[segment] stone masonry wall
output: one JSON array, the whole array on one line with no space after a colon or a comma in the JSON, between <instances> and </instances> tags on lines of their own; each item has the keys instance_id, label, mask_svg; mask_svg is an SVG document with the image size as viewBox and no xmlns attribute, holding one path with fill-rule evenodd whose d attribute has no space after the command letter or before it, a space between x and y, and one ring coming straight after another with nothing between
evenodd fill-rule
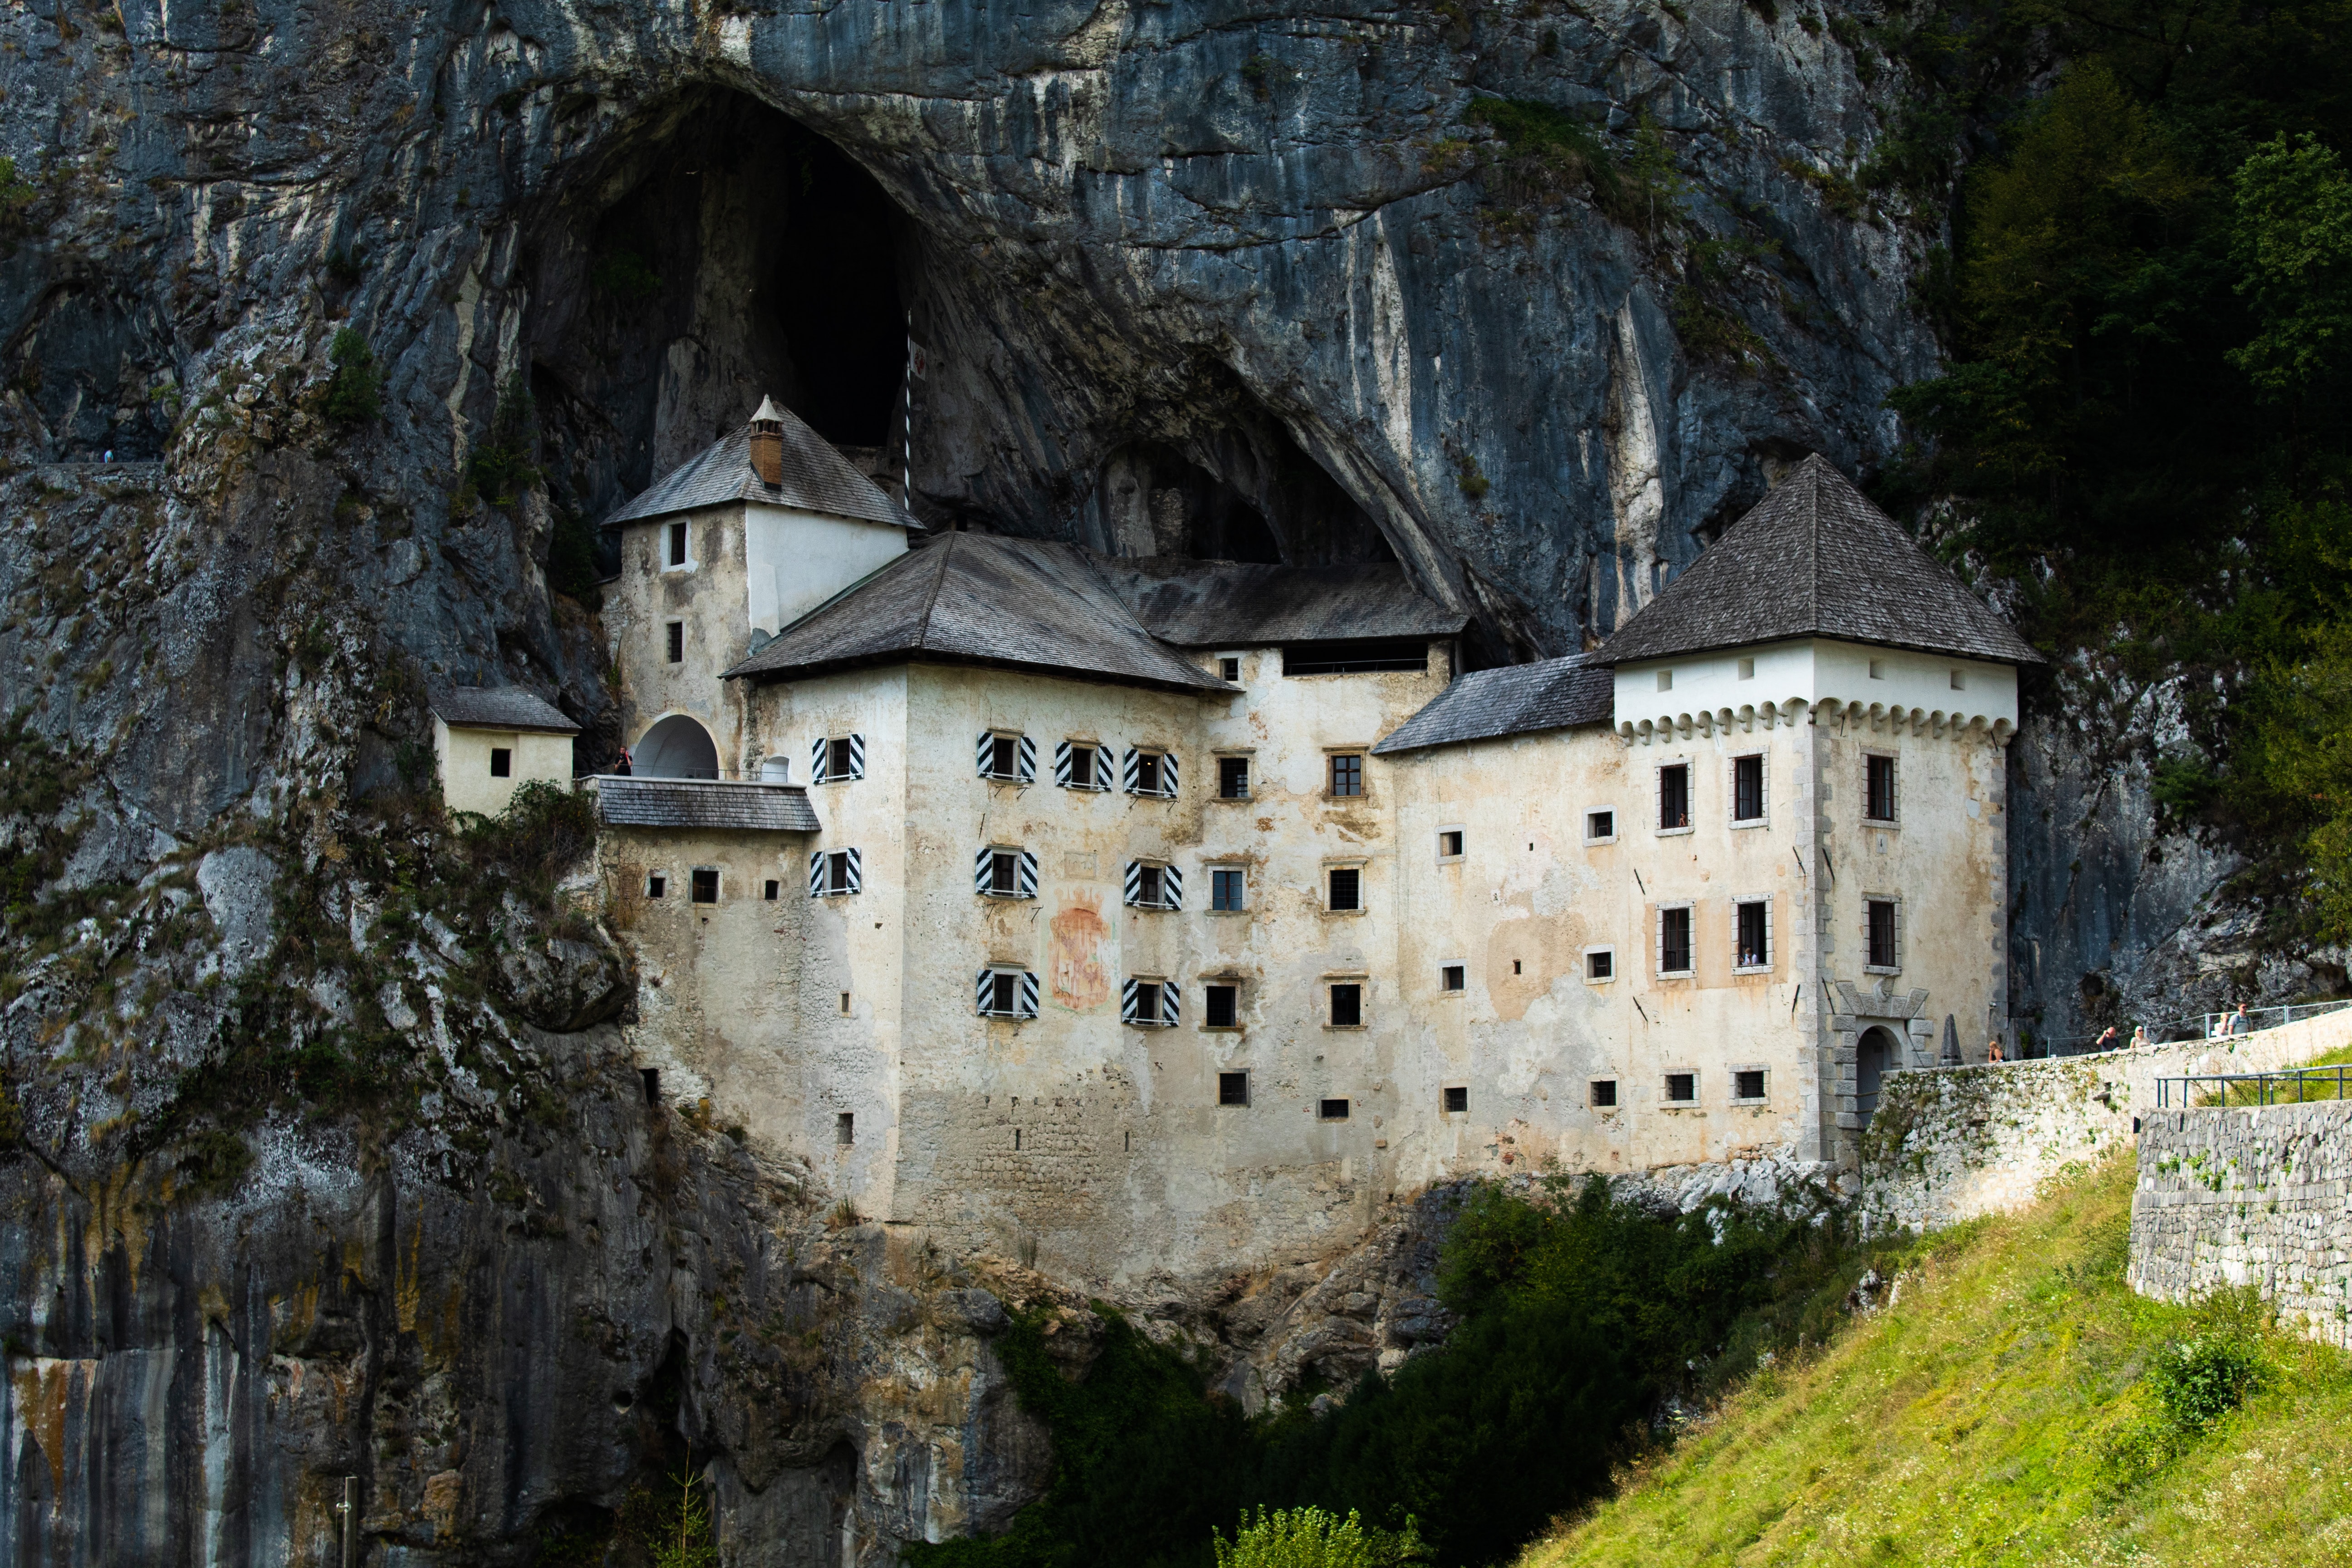
<instances>
[{"instance_id":1,"label":"stone masonry wall","mask_svg":"<svg viewBox=\"0 0 2352 1568\"><path fill-rule=\"evenodd\" d=\"M2127 1278L2135 1291L2159 1300L2186 1302L2221 1288L2253 1286L2290 1321L2315 1339L2352 1350L2352 1102L2328 1101L2280 1106L2169 1110L2142 1119Z\"/></svg>"},{"instance_id":2,"label":"stone masonry wall","mask_svg":"<svg viewBox=\"0 0 2352 1568\"><path fill-rule=\"evenodd\" d=\"M1886 1077L1879 1106L1862 1140L1863 1214L1871 1226L1927 1228L2026 1205L2043 1181L2071 1163L2089 1163L2120 1142L2128 1142L2156 1109L2156 1079L2187 1074L2258 1071L2299 1064L2352 1041L2352 1009L2223 1041L2195 1041L2083 1057L1896 1072Z\"/></svg>"}]
</instances>

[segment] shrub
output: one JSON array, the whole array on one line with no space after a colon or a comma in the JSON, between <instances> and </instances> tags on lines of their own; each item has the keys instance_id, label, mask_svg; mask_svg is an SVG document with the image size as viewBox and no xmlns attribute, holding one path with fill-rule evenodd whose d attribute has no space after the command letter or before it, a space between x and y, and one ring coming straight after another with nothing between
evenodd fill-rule
<instances>
[{"instance_id":1,"label":"shrub","mask_svg":"<svg viewBox=\"0 0 2352 1568\"><path fill-rule=\"evenodd\" d=\"M532 462L538 437L534 402L521 374L512 376L499 396L487 437L475 446L468 457L467 479L470 485L494 506L508 508L541 478Z\"/></svg>"},{"instance_id":2,"label":"shrub","mask_svg":"<svg viewBox=\"0 0 2352 1568\"><path fill-rule=\"evenodd\" d=\"M1344 1520L1314 1507L1268 1512L1261 1506L1254 1521L1244 1513L1231 1542L1219 1536L1214 1541L1216 1568L1380 1568L1428 1559L1410 1518L1402 1531L1393 1533L1362 1526L1360 1513L1351 1510Z\"/></svg>"},{"instance_id":3,"label":"shrub","mask_svg":"<svg viewBox=\"0 0 2352 1568\"><path fill-rule=\"evenodd\" d=\"M626 301L643 301L660 292L663 279L643 257L627 248L618 248L602 255L590 269L591 287Z\"/></svg>"},{"instance_id":4,"label":"shrub","mask_svg":"<svg viewBox=\"0 0 2352 1568\"><path fill-rule=\"evenodd\" d=\"M2268 1368L2252 1341L2233 1333L2207 1333L2165 1346L2157 1355L2145 1379L2172 1425L2187 1432L2202 1432L2264 1385Z\"/></svg>"},{"instance_id":5,"label":"shrub","mask_svg":"<svg viewBox=\"0 0 2352 1568\"><path fill-rule=\"evenodd\" d=\"M593 848L598 827L591 797L548 781L534 779L517 787L506 811L496 818L477 818L464 829L464 840L478 867L487 874L506 876L541 903L551 898L554 884Z\"/></svg>"},{"instance_id":6,"label":"shrub","mask_svg":"<svg viewBox=\"0 0 2352 1568\"><path fill-rule=\"evenodd\" d=\"M335 370L325 398L324 412L327 417L341 424L359 424L372 421L379 416L381 379L371 346L357 330L347 327L338 331L331 345L330 359Z\"/></svg>"}]
</instances>

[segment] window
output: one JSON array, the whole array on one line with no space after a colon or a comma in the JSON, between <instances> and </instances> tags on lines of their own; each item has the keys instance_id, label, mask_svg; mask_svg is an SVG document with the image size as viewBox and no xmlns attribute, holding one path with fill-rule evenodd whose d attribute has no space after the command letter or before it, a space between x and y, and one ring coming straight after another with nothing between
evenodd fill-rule
<instances>
[{"instance_id":1,"label":"window","mask_svg":"<svg viewBox=\"0 0 2352 1568\"><path fill-rule=\"evenodd\" d=\"M1055 782L1062 787L1079 790L1103 791L1109 789L1112 773L1112 754L1108 746L1083 740L1066 740L1057 743L1055 764Z\"/></svg>"},{"instance_id":2,"label":"window","mask_svg":"<svg viewBox=\"0 0 2352 1568\"><path fill-rule=\"evenodd\" d=\"M1360 869L1356 868L1333 868L1328 870L1328 910L1332 912L1348 912L1360 910L1361 907Z\"/></svg>"},{"instance_id":3,"label":"window","mask_svg":"<svg viewBox=\"0 0 2352 1568\"><path fill-rule=\"evenodd\" d=\"M719 874L716 868L698 868L690 871L690 901L698 904L715 904L719 898Z\"/></svg>"},{"instance_id":4,"label":"window","mask_svg":"<svg viewBox=\"0 0 2352 1568\"><path fill-rule=\"evenodd\" d=\"M1203 1026L1208 1028L1222 1029L1237 1027L1237 1005L1238 987L1232 984L1212 984L1204 987L1203 1008Z\"/></svg>"},{"instance_id":5,"label":"window","mask_svg":"<svg viewBox=\"0 0 2352 1568\"><path fill-rule=\"evenodd\" d=\"M1038 987L1035 973L1024 970L989 968L979 971L976 985L977 1010L984 1016L1010 1018L1035 1018L1038 1008Z\"/></svg>"},{"instance_id":6,"label":"window","mask_svg":"<svg viewBox=\"0 0 2352 1568\"><path fill-rule=\"evenodd\" d=\"M1441 967L1441 985L1444 992L1454 993L1465 992L1466 984L1466 967L1462 964L1448 964Z\"/></svg>"},{"instance_id":7,"label":"window","mask_svg":"<svg viewBox=\"0 0 2352 1568\"><path fill-rule=\"evenodd\" d=\"M1755 671L1755 659L1751 657L1742 657L1738 659L1737 668L1737 679L1740 680L1748 680L1754 679Z\"/></svg>"},{"instance_id":8,"label":"window","mask_svg":"<svg viewBox=\"0 0 2352 1568\"><path fill-rule=\"evenodd\" d=\"M1760 1101L1767 1098L1767 1072L1760 1068L1735 1069L1733 1076L1733 1100L1738 1101Z\"/></svg>"},{"instance_id":9,"label":"window","mask_svg":"<svg viewBox=\"0 0 2352 1568\"><path fill-rule=\"evenodd\" d=\"M1360 754L1334 754L1329 759L1329 794L1334 796L1360 796L1363 795L1363 757Z\"/></svg>"},{"instance_id":10,"label":"window","mask_svg":"<svg viewBox=\"0 0 2352 1568\"><path fill-rule=\"evenodd\" d=\"M1417 639L1368 639L1357 641L1326 643L1284 648L1284 672L1285 677L1390 671L1422 671L1427 668L1427 642Z\"/></svg>"},{"instance_id":11,"label":"window","mask_svg":"<svg viewBox=\"0 0 2352 1568\"><path fill-rule=\"evenodd\" d=\"M1237 657L1226 656L1219 659L1220 678L1230 683L1238 683L1241 678L1241 659Z\"/></svg>"},{"instance_id":12,"label":"window","mask_svg":"<svg viewBox=\"0 0 2352 1568\"><path fill-rule=\"evenodd\" d=\"M646 898L653 900L660 900L666 898L667 879L663 874L656 873L649 875L646 879Z\"/></svg>"},{"instance_id":13,"label":"window","mask_svg":"<svg viewBox=\"0 0 2352 1568\"><path fill-rule=\"evenodd\" d=\"M1232 800L1248 799L1250 795L1250 758L1227 756L1218 759L1218 798Z\"/></svg>"},{"instance_id":14,"label":"window","mask_svg":"<svg viewBox=\"0 0 2352 1568\"><path fill-rule=\"evenodd\" d=\"M809 891L812 898L854 894L859 892L862 883L861 852L855 847L833 852L812 852Z\"/></svg>"},{"instance_id":15,"label":"window","mask_svg":"<svg viewBox=\"0 0 2352 1568\"><path fill-rule=\"evenodd\" d=\"M978 851L975 860L975 892L983 897L1004 899L1034 899L1037 891L1037 859L1034 853L1024 849L990 847Z\"/></svg>"},{"instance_id":16,"label":"window","mask_svg":"<svg viewBox=\"0 0 2352 1568\"><path fill-rule=\"evenodd\" d=\"M1249 1075L1245 1070L1218 1073L1218 1102L1220 1106L1245 1106L1249 1104Z\"/></svg>"},{"instance_id":17,"label":"window","mask_svg":"<svg viewBox=\"0 0 2352 1568\"><path fill-rule=\"evenodd\" d=\"M763 897L766 901L776 901L780 896L781 883L775 879L767 879L763 886Z\"/></svg>"},{"instance_id":18,"label":"window","mask_svg":"<svg viewBox=\"0 0 2352 1568\"><path fill-rule=\"evenodd\" d=\"M1655 689L1663 693L1673 689L1673 674L1670 668L1657 671Z\"/></svg>"},{"instance_id":19,"label":"window","mask_svg":"<svg viewBox=\"0 0 2352 1568\"><path fill-rule=\"evenodd\" d=\"M1613 1109L1617 1104L1617 1082L1612 1079L1595 1079L1591 1081L1591 1105L1596 1109Z\"/></svg>"},{"instance_id":20,"label":"window","mask_svg":"<svg viewBox=\"0 0 2352 1568\"><path fill-rule=\"evenodd\" d=\"M1212 870L1212 910L1231 912L1241 911L1245 908L1245 871L1237 868L1219 868Z\"/></svg>"},{"instance_id":21,"label":"window","mask_svg":"<svg viewBox=\"0 0 2352 1568\"><path fill-rule=\"evenodd\" d=\"M1586 952L1586 978L1591 981L1605 981L1613 978L1613 949L1597 949Z\"/></svg>"},{"instance_id":22,"label":"window","mask_svg":"<svg viewBox=\"0 0 2352 1568\"><path fill-rule=\"evenodd\" d=\"M1692 1072L1669 1072L1664 1078L1664 1100L1670 1104L1695 1104L1697 1100L1696 1074Z\"/></svg>"},{"instance_id":23,"label":"window","mask_svg":"<svg viewBox=\"0 0 2352 1568\"><path fill-rule=\"evenodd\" d=\"M675 664L683 662L683 639L684 628L682 621L669 621L666 627L666 662Z\"/></svg>"},{"instance_id":24,"label":"window","mask_svg":"<svg viewBox=\"0 0 2352 1568\"><path fill-rule=\"evenodd\" d=\"M1966 689L1965 672L1960 668L1952 668L1949 671L1949 689L1953 690L1962 690Z\"/></svg>"},{"instance_id":25,"label":"window","mask_svg":"<svg viewBox=\"0 0 2352 1568\"><path fill-rule=\"evenodd\" d=\"M1889 823L1895 821L1896 801L1895 758L1889 756L1871 755L1866 757L1864 816L1869 821Z\"/></svg>"},{"instance_id":26,"label":"window","mask_svg":"<svg viewBox=\"0 0 2352 1568\"><path fill-rule=\"evenodd\" d=\"M1770 962L1770 935L1769 905L1767 900L1738 902L1735 906L1735 941L1736 968L1759 969L1768 967Z\"/></svg>"},{"instance_id":27,"label":"window","mask_svg":"<svg viewBox=\"0 0 2352 1568\"><path fill-rule=\"evenodd\" d=\"M819 738L812 743L811 778L816 784L835 784L863 779L866 768L866 748L863 734L852 733L845 736Z\"/></svg>"},{"instance_id":28,"label":"window","mask_svg":"<svg viewBox=\"0 0 2352 1568\"><path fill-rule=\"evenodd\" d=\"M659 1077L657 1068L639 1068L644 1102L648 1106L659 1105Z\"/></svg>"},{"instance_id":29,"label":"window","mask_svg":"<svg viewBox=\"0 0 2352 1568\"><path fill-rule=\"evenodd\" d=\"M1035 744L1026 735L982 731L976 744L976 764L979 774L986 778L1008 782L1027 783L1034 780Z\"/></svg>"},{"instance_id":30,"label":"window","mask_svg":"<svg viewBox=\"0 0 2352 1568\"><path fill-rule=\"evenodd\" d=\"M1891 971L1900 968L1897 939L1897 904L1893 900L1869 900L1865 901L1866 968Z\"/></svg>"},{"instance_id":31,"label":"window","mask_svg":"<svg viewBox=\"0 0 2352 1568\"><path fill-rule=\"evenodd\" d=\"M489 764L491 776L498 778L511 777L511 767L512 751L507 748L493 748L490 752Z\"/></svg>"},{"instance_id":32,"label":"window","mask_svg":"<svg viewBox=\"0 0 2352 1568\"><path fill-rule=\"evenodd\" d=\"M1468 1093L1466 1086L1448 1086L1442 1089L1442 1103L1443 1112L1448 1114L1458 1114L1466 1113L1468 1107Z\"/></svg>"},{"instance_id":33,"label":"window","mask_svg":"<svg viewBox=\"0 0 2352 1568\"><path fill-rule=\"evenodd\" d=\"M1461 828L1443 829L1438 833L1438 855L1441 859L1459 859L1464 856L1465 832Z\"/></svg>"},{"instance_id":34,"label":"window","mask_svg":"<svg viewBox=\"0 0 2352 1568\"><path fill-rule=\"evenodd\" d=\"M1174 755L1162 752L1130 749L1126 755L1124 785L1128 793L1139 795L1172 798L1178 791L1178 764Z\"/></svg>"},{"instance_id":35,"label":"window","mask_svg":"<svg viewBox=\"0 0 2352 1568\"><path fill-rule=\"evenodd\" d=\"M1661 974L1688 973L1693 968L1691 932L1692 910L1687 905L1659 910L1658 966Z\"/></svg>"},{"instance_id":36,"label":"window","mask_svg":"<svg viewBox=\"0 0 2352 1568\"><path fill-rule=\"evenodd\" d=\"M1867 673L1869 679L1885 679L1885 661L1880 658L1870 658L1868 662Z\"/></svg>"},{"instance_id":37,"label":"window","mask_svg":"<svg viewBox=\"0 0 2352 1568\"><path fill-rule=\"evenodd\" d=\"M852 994L847 992L838 993L839 1011L842 1016L848 1016L852 1015Z\"/></svg>"},{"instance_id":38,"label":"window","mask_svg":"<svg viewBox=\"0 0 2352 1568\"><path fill-rule=\"evenodd\" d=\"M688 525L684 522L673 522L667 526L667 565L681 566L688 563Z\"/></svg>"},{"instance_id":39,"label":"window","mask_svg":"<svg viewBox=\"0 0 2352 1568\"><path fill-rule=\"evenodd\" d=\"M1128 864L1125 883L1125 900L1129 906L1149 909L1177 910L1182 907L1181 873L1175 866L1135 861Z\"/></svg>"},{"instance_id":40,"label":"window","mask_svg":"<svg viewBox=\"0 0 2352 1568\"><path fill-rule=\"evenodd\" d=\"M1663 831L1685 829L1691 826L1690 812L1689 766L1679 763L1661 767L1658 771L1659 828Z\"/></svg>"},{"instance_id":41,"label":"window","mask_svg":"<svg viewBox=\"0 0 2352 1568\"><path fill-rule=\"evenodd\" d=\"M1132 1026L1149 1027L1172 1027L1179 1020L1181 992L1176 983L1155 978L1131 977L1125 982L1122 993L1122 1021Z\"/></svg>"},{"instance_id":42,"label":"window","mask_svg":"<svg viewBox=\"0 0 2352 1568\"><path fill-rule=\"evenodd\" d=\"M852 1146L854 1142L854 1113L842 1112L835 1115L835 1142L837 1146L845 1147Z\"/></svg>"},{"instance_id":43,"label":"window","mask_svg":"<svg viewBox=\"0 0 2352 1568\"><path fill-rule=\"evenodd\" d=\"M1330 1098L1318 1100L1318 1119L1327 1121L1349 1120L1350 1101L1344 1098Z\"/></svg>"},{"instance_id":44,"label":"window","mask_svg":"<svg viewBox=\"0 0 2352 1568\"><path fill-rule=\"evenodd\" d=\"M1738 757L1733 760L1733 819L1738 822L1754 822L1762 820L1765 815L1765 775L1763 756L1758 754Z\"/></svg>"},{"instance_id":45,"label":"window","mask_svg":"<svg viewBox=\"0 0 2352 1568\"><path fill-rule=\"evenodd\" d=\"M1515 976L1523 973L1522 965L1524 961L1515 958L1512 962L1512 971Z\"/></svg>"},{"instance_id":46,"label":"window","mask_svg":"<svg viewBox=\"0 0 2352 1568\"><path fill-rule=\"evenodd\" d=\"M1362 987L1360 983L1334 983L1329 989L1329 1023L1332 1027L1359 1027L1362 1026Z\"/></svg>"},{"instance_id":47,"label":"window","mask_svg":"<svg viewBox=\"0 0 2352 1568\"><path fill-rule=\"evenodd\" d=\"M1613 810L1603 809L1587 812L1585 821L1585 837L1588 844L1612 842L1615 837Z\"/></svg>"}]
</instances>

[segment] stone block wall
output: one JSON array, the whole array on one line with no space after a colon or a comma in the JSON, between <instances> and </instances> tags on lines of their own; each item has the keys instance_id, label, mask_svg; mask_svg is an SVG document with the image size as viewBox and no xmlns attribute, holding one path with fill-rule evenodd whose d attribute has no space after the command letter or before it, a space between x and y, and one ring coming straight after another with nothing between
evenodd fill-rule
<instances>
[{"instance_id":1,"label":"stone block wall","mask_svg":"<svg viewBox=\"0 0 2352 1568\"><path fill-rule=\"evenodd\" d=\"M2195 1041L2091 1056L1895 1072L1885 1079L1878 1109L1861 1138L1862 1214L1873 1228L1930 1228L2026 1205L2044 1181L2070 1163L2088 1163L2137 1136L2139 1126L2157 1110L2157 1079L2185 1075L2259 1071L2304 1063L2352 1041L2352 1009L2225 1041Z\"/></svg>"},{"instance_id":2,"label":"stone block wall","mask_svg":"<svg viewBox=\"0 0 2352 1568\"><path fill-rule=\"evenodd\" d=\"M2283 1319L2316 1339L2352 1350L2352 1102L2331 1101L2260 1108L2213 1108L2160 1112L2142 1118L2127 1278L2135 1291L2160 1300L2189 1301L2224 1287L2252 1286L2275 1305Z\"/></svg>"}]
</instances>

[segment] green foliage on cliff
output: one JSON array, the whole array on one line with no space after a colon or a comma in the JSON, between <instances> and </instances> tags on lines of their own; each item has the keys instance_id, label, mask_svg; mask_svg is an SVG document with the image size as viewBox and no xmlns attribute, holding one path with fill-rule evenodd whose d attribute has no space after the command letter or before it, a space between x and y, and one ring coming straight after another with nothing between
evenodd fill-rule
<instances>
[{"instance_id":1,"label":"green foliage on cliff","mask_svg":"<svg viewBox=\"0 0 2352 1568\"><path fill-rule=\"evenodd\" d=\"M334 368L326 394L323 410L328 418L341 423L356 424L375 420L381 410L381 377L376 368L373 353L363 335L352 328L339 329L331 344L330 360Z\"/></svg>"},{"instance_id":2,"label":"green foliage on cliff","mask_svg":"<svg viewBox=\"0 0 2352 1568\"><path fill-rule=\"evenodd\" d=\"M509 507L542 478L533 463L539 437L535 402L522 375L517 374L501 389L488 431L473 447L467 460L467 481L480 496L499 508Z\"/></svg>"},{"instance_id":3,"label":"green foliage on cliff","mask_svg":"<svg viewBox=\"0 0 2352 1568\"><path fill-rule=\"evenodd\" d=\"M1411 1520L1402 1531L1388 1531L1364 1525L1359 1513L1351 1511L1343 1519L1316 1508L1271 1511L1261 1507L1254 1520L1244 1513L1231 1542L1220 1536L1214 1541L1215 1568L1382 1568L1425 1560L1426 1553Z\"/></svg>"},{"instance_id":4,"label":"green foliage on cliff","mask_svg":"<svg viewBox=\"0 0 2352 1568\"><path fill-rule=\"evenodd\" d=\"M1400 1536L1411 1530L1435 1563L1475 1565L1504 1558L1556 1515L1604 1489L1612 1467L1653 1440L1648 1423L1666 1397L1702 1398L1763 1355L1824 1337L1874 1254L1822 1226L1722 1204L1664 1219L1610 1195L1605 1185L1549 1182L1521 1190L1482 1184L1468 1192L1442 1255L1441 1297L1461 1318L1444 1348L1416 1355L1386 1380L1370 1375L1322 1416L1293 1404L1253 1420L1203 1388L1199 1369L1105 1308L1102 1348L1080 1382L1064 1375L1041 1314L1022 1314L997 1344L1024 1407L1052 1429L1058 1469L1051 1489L1001 1537L910 1549L914 1568L1046 1568L1108 1562L1208 1567L1215 1534L1246 1508L1319 1508Z\"/></svg>"}]
</instances>

